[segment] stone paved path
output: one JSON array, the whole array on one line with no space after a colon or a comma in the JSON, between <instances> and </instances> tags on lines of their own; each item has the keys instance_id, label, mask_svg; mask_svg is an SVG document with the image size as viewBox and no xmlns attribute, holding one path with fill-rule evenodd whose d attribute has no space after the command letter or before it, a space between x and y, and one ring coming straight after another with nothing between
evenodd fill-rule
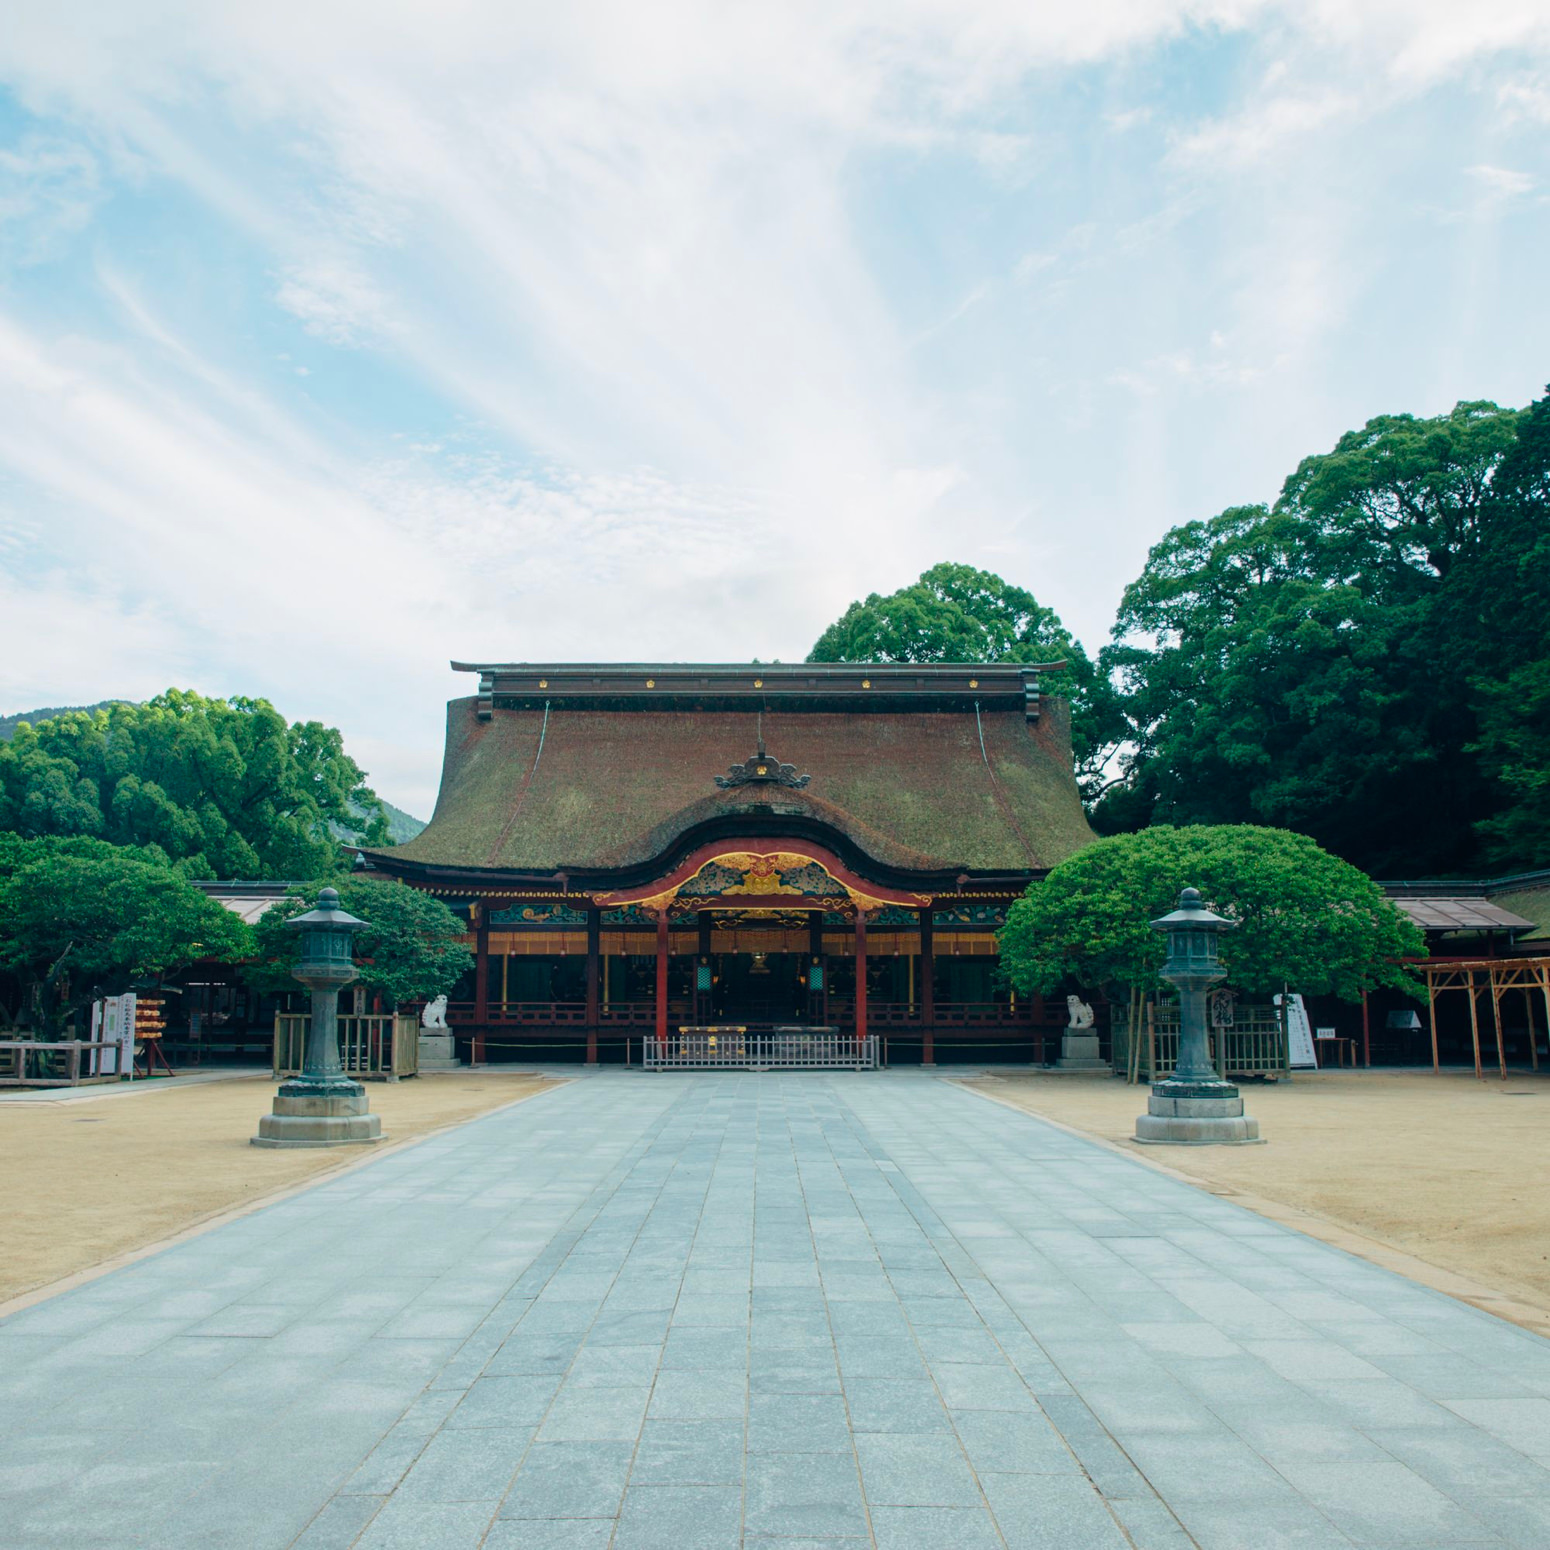
<instances>
[{"instance_id":1,"label":"stone paved path","mask_svg":"<svg viewBox=\"0 0 1550 1550\"><path fill-rule=\"evenodd\" d=\"M1550 1343L926 1074L655 1076L617 1072L591 1077L372 1164L0 1322L0 1548L235 1550L699 1550L751 1549L1012 1550L1312 1550L1357 1545L1542 1548L1550 1544Z\"/></svg>"}]
</instances>

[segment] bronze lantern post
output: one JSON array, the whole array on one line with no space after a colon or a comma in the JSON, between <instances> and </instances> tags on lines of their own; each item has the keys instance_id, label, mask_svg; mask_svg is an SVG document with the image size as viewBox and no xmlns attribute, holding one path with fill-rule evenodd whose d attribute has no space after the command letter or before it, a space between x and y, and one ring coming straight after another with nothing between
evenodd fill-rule
<instances>
[{"instance_id":1,"label":"bronze lantern post","mask_svg":"<svg viewBox=\"0 0 1550 1550\"><path fill-rule=\"evenodd\" d=\"M1198 889L1184 888L1175 911L1150 923L1153 929L1168 936L1168 956L1159 974L1179 989L1180 1031L1174 1074L1152 1086L1147 1113L1137 1118L1135 1140L1150 1144L1209 1145L1254 1143L1260 1139L1258 1121L1245 1115L1239 1090L1220 1076L1211 1061L1207 1028L1207 993L1226 976L1219 959L1219 938L1236 924L1206 908Z\"/></svg>"},{"instance_id":2,"label":"bronze lantern post","mask_svg":"<svg viewBox=\"0 0 1550 1550\"><path fill-rule=\"evenodd\" d=\"M300 933L301 954L293 974L311 990L312 1009L301 1073L280 1083L271 1114L261 1117L253 1145L276 1148L311 1148L381 1141L381 1118L370 1113L365 1087L344 1072L339 1058L337 1008L339 991L359 976L353 960L353 936L367 924L340 908L337 890L322 888L316 907L287 923Z\"/></svg>"}]
</instances>

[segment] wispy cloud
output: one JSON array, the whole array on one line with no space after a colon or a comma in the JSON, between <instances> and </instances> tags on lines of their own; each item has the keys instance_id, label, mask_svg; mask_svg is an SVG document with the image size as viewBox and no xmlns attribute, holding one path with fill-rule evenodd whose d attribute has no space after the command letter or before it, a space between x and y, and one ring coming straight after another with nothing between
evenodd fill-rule
<instances>
[{"instance_id":1,"label":"wispy cloud","mask_svg":"<svg viewBox=\"0 0 1550 1550\"><path fill-rule=\"evenodd\" d=\"M1290 143L1301 143L1311 133L1327 129L1360 109L1360 98L1342 91L1324 90L1309 94L1293 91L1277 91L1232 114L1204 123L1182 135L1173 148L1171 160L1182 167L1237 171L1253 166Z\"/></svg>"},{"instance_id":2,"label":"wispy cloud","mask_svg":"<svg viewBox=\"0 0 1550 1550\"><path fill-rule=\"evenodd\" d=\"M1530 192L1535 186L1535 179L1529 174L1518 170L1485 164L1480 164L1467 169L1470 177L1477 183L1486 198L1499 202L1517 198Z\"/></svg>"},{"instance_id":3,"label":"wispy cloud","mask_svg":"<svg viewBox=\"0 0 1550 1550\"><path fill-rule=\"evenodd\" d=\"M85 228L102 196L98 159L79 142L38 134L23 136L13 149L0 146L0 263L39 263L51 255L64 238Z\"/></svg>"}]
</instances>

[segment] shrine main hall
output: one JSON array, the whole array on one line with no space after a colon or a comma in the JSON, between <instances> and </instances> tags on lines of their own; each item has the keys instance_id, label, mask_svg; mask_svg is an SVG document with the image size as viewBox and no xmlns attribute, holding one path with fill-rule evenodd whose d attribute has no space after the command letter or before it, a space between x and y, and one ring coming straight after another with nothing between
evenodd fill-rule
<instances>
[{"instance_id":1,"label":"shrine main hall","mask_svg":"<svg viewBox=\"0 0 1550 1550\"><path fill-rule=\"evenodd\" d=\"M1092 840L1073 776L1067 704L1040 692L1039 667L1025 664L557 665L454 663L478 677L478 693L449 703L441 789L430 825L405 845L362 852L364 865L440 897L467 920L476 967L451 998L447 1014L464 1058L623 1061L684 1025L836 1028L859 1039L877 1035L890 1062L1039 1058L1065 1021L1065 1009L1018 996L999 981L996 930L1028 883Z\"/></svg>"}]
</instances>

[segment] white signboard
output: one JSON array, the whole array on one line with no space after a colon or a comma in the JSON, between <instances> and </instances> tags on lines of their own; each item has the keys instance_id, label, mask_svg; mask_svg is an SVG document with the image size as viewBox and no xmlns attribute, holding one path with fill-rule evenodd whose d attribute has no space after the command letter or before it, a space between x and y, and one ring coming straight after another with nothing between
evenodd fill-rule
<instances>
[{"instance_id":1,"label":"white signboard","mask_svg":"<svg viewBox=\"0 0 1550 1550\"><path fill-rule=\"evenodd\" d=\"M1317 1060L1315 1054L1311 1027L1302 995L1293 993L1288 999L1286 1018L1289 1048L1289 1064L1292 1069L1317 1069ZM1282 996L1276 995L1273 999L1277 1006L1281 1006Z\"/></svg>"},{"instance_id":2,"label":"white signboard","mask_svg":"<svg viewBox=\"0 0 1550 1550\"><path fill-rule=\"evenodd\" d=\"M99 999L92 1003L90 1036L91 1042L99 1042L105 1040L105 1003ZM111 1056L116 1060L116 1050L110 1051L92 1050L90 1054L88 1069L90 1074L99 1074L109 1069L104 1060L104 1056Z\"/></svg>"},{"instance_id":3,"label":"white signboard","mask_svg":"<svg viewBox=\"0 0 1550 1550\"><path fill-rule=\"evenodd\" d=\"M92 1042L104 1042L117 1047L92 1051L91 1072L98 1075L133 1074L133 1048L137 998L133 992L93 1002L92 1018Z\"/></svg>"}]
</instances>

